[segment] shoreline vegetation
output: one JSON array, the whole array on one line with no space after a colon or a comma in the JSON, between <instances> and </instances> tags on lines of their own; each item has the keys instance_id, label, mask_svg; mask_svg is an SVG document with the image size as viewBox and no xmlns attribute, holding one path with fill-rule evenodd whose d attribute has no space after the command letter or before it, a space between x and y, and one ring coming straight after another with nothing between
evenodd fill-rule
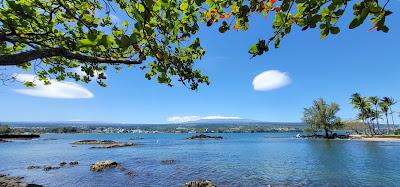
<instances>
[{"instance_id":1,"label":"shoreline vegetation","mask_svg":"<svg viewBox=\"0 0 400 187\"><path fill-rule=\"evenodd\" d=\"M314 138L337 139L354 139L372 141L398 141L400 137L400 129L396 127L393 115L396 114L392 107L397 103L392 97L385 97L379 98L378 96L366 97L361 96L358 92L351 95L350 102L354 109L355 109L359 112L354 120L343 121L340 117L336 116L340 109L339 105L336 102L328 103L321 98L314 100L311 106L307 108L304 108L303 117L303 122L309 125L304 131L313 135L302 135L298 134L296 138L309 138L316 139ZM341 130L351 131L351 133L346 133L345 135L335 133ZM382 128L382 120L386 122L386 128ZM316 134L322 131L323 135ZM391 116L391 122L389 122L389 116Z\"/></svg>"},{"instance_id":2,"label":"shoreline vegetation","mask_svg":"<svg viewBox=\"0 0 400 187\"><path fill-rule=\"evenodd\" d=\"M392 135L376 135L374 136L357 134L343 135L331 136L333 137L326 138L322 135L301 135L299 134L295 136L295 138L304 139L328 139L347 140L366 141L386 142L400 142L400 136Z\"/></svg>"},{"instance_id":3,"label":"shoreline vegetation","mask_svg":"<svg viewBox=\"0 0 400 187\"><path fill-rule=\"evenodd\" d=\"M284 125L278 127L274 127L257 124L232 125L220 124L211 125L203 126L175 126L167 125L151 127L152 126L136 127L129 127L107 126L82 127L74 126L48 127L33 126L31 127L12 127L6 124L2 125L0 121L0 134L35 134L58 133L78 133L82 134L101 133L126 133L137 134L160 133L252 133L275 132L303 132L303 126L295 127L288 127ZM140 137L132 137L132 140L136 140L140 139Z\"/></svg>"}]
</instances>

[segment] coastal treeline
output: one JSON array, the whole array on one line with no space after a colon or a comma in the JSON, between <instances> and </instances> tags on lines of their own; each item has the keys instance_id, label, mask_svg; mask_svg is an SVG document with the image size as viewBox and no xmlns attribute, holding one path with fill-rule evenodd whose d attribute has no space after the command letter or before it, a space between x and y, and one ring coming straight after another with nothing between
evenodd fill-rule
<instances>
[{"instance_id":1,"label":"coastal treeline","mask_svg":"<svg viewBox=\"0 0 400 187\"><path fill-rule=\"evenodd\" d=\"M394 113L393 107L396 103L395 99L391 97L384 97L380 98L376 96L365 97L358 93L354 93L351 97L351 103L356 110L357 108L358 112L357 119L361 121L365 126L364 130L364 134L368 134L373 135L386 133L387 134L393 133L396 128L395 126L394 117L395 111ZM386 129L382 128L381 123L380 125L380 120L384 120L386 124Z\"/></svg>"},{"instance_id":2,"label":"coastal treeline","mask_svg":"<svg viewBox=\"0 0 400 187\"><path fill-rule=\"evenodd\" d=\"M156 126L128 127L109 126L105 127L100 126L94 127L27 127L10 127L7 125L0 125L0 134L21 134L28 133L32 134L55 133L254 133L277 132L302 132L302 126L298 127L286 127L283 124L282 127L272 127L268 125L251 124L241 125L231 125L223 124L225 125L189 126L174 126L168 125Z\"/></svg>"},{"instance_id":3,"label":"coastal treeline","mask_svg":"<svg viewBox=\"0 0 400 187\"><path fill-rule=\"evenodd\" d=\"M354 109L358 111L357 115L354 120L345 121L336 115L340 108L338 104L333 102L332 103L328 103L321 98L314 101L313 102L312 106L304 109L303 116L303 121L310 126L304 129L307 132L315 133L323 130L325 138L333 138L334 134L333 133L334 130L353 130L356 134L373 135L381 135L400 134L400 130L396 128L394 117L395 113L393 107L397 102L394 98L385 96L386 97L370 96L363 96L359 93L353 93L350 98L350 103Z\"/></svg>"}]
</instances>

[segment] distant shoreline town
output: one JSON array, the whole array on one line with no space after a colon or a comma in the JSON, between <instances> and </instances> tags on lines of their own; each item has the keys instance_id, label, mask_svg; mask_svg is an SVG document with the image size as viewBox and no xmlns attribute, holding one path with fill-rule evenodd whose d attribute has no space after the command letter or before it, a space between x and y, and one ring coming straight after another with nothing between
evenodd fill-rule
<instances>
[{"instance_id":1,"label":"distant shoreline town","mask_svg":"<svg viewBox=\"0 0 400 187\"><path fill-rule=\"evenodd\" d=\"M149 133L253 133L276 132L303 132L304 126L303 124L273 124L268 123L230 124L174 124L152 125L123 125L101 124L97 125L93 124L55 124L51 125L50 123L40 124L3 123L0 123L2 127L2 131L10 131L7 133L31 133L35 134L52 133L136 133L140 134Z\"/></svg>"}]
</instances>

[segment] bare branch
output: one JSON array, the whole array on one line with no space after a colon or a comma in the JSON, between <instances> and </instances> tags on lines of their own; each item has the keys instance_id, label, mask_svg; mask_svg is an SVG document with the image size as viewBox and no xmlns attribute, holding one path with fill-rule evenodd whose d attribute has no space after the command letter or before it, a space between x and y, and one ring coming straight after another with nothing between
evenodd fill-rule
<instances>
[{"instance_id":1,"label":"bare branch","mask_svg":"<svg viewBox=\"0 0 400 187\"><path fill-rule=\"evenodd\" d=\"M103 63L104 64L141 64L143 59L141 56L138 61L132 60L120 60L111 58L107 58L95 57L82 54L78 53L75 53L63 48L49 48L47 49L40 49L23 52L16 54L10 54L0 55L0 66L10 66L21 65L28 62L38 59L48 58L53 57L63 57L67 59L79 60L85 62L95 63L99 64Z\"/></svg>"}]
</instances>

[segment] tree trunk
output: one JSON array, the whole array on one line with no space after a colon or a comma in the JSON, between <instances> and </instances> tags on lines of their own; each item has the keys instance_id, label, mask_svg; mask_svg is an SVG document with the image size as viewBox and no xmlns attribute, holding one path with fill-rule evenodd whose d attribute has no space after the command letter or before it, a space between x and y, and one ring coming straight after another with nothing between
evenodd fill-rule
<instances>
[{"instance_id":1,"label":"tree trunk","mask_svg":"<svg viewBox=\"0 0 400 187\"><path fill-rule=\"evenodd\" d=\"M390 133L390 129L388 117L387 113L385 113L386 120L387 124L387 133L385 134L389 134Z\"/></svg>"},{"instance_id":2,"label":"tree trunk","mask_svg":"<svg viewBox=\"0 0 400 187\"><path fill-rule=\"evenodd\" d=\"M372 133L372 131L375 136L376 135L375 126L373 121L371 120L370 119L370 123L372 127L372 130L371 135Z\"/></svg>"},{"instance_id":3,"label":"tree trunk","mask_svg":"<svg viewBox=\"0 0 400 187\"><path fill-rule=\"evenodd\" d=\"M395 129L395 125L394 120L392 108L391 107L389 108L391 113L392 123L393 131Z\"/></svg>"},{"instance_id":4,"label":"tree trunk","mask_svg":"<svg viewBox=\"0 0 400 187\"><path fill-rule=\"evenodd\" d=\"M379 133L382 134L381 131L379 121L378 110L377 105L375 105L376 107L375 106L376 113L376 117L375 115L378 130Z\"/></svg>"},{"instance_id":5,"label":"tree trunk","mask_svg":"<svg viewBox=\"0 0 400 187\"><path fill-rule=\"evenodd\" d=\"M324 129L325 131L325 138L329 138L328 129Z\"/></svg>"}]
</instances>

